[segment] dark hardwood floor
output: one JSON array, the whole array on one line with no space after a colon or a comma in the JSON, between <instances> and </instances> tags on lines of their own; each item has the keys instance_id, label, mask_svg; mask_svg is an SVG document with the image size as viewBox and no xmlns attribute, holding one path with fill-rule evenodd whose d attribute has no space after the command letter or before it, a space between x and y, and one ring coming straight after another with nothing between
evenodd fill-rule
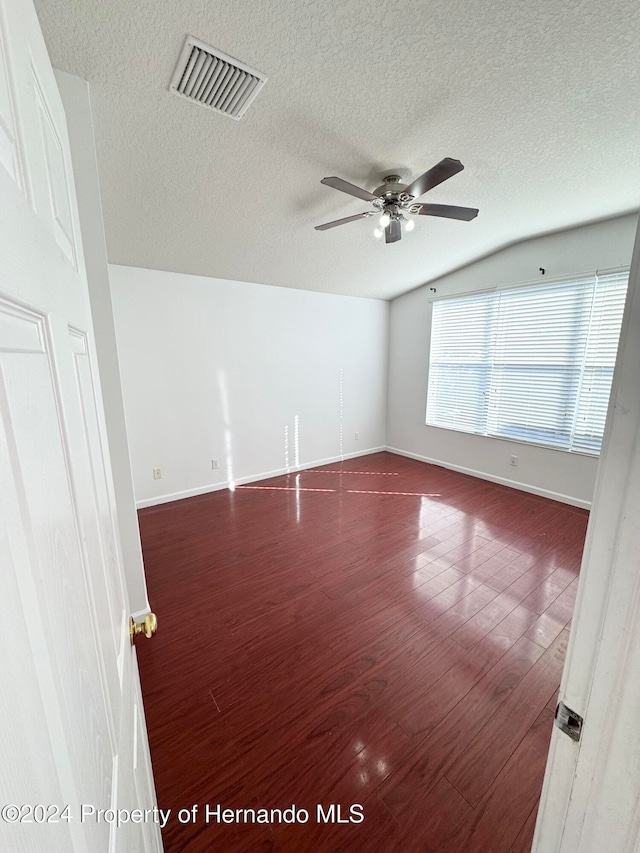
<instances>
[{"instance_id":1,"label":"dark hardwood floor","mask_svg":"<svg viewBox=\"0 0 640 853\"><path fill-rule=\"evenodd\" d=\"M441 851L447 853L523 853L530 848L574 600L588 514L582 510L387 453L382 453L140 511L140 523L151 602L160 622L155 639L137 643L159 807L173 810L163 834L166 851L376 851ZM307 809L309 822L261 824L205 822L205 805L234 809ZM341 819L348 819L350 805L363 805L364 822L318 822L317 805L327 814L331 803L341 805ZM195 819L181 824L176 812L199 805Z\"/></svg>"}]
</instances>

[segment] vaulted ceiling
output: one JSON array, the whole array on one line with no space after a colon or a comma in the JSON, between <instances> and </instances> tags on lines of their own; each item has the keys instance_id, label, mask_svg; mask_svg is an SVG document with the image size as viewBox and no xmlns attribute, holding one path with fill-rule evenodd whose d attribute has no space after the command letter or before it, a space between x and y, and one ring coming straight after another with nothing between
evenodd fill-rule
<instances>
[{"instance_id":1,"label":"vaulted ceiling","mask_svg":"<svg viewBox=\"0 0 640 853\"><path fill-rule=\"evenodd\" d=\"M514 241L637 209L640 204L640 7L636 0L388 0L384 4L365 0L233 0L35 0L54 66L90 80L109 258L114 263L329 292L389 299ZM362 220L320 233L313 226L366 210L368 204L319 184L321 177L335 175L372 190L390 170L410 180L444 157L460 158L466 169L428 193L424 201L478 207L480 216L470 223L423 216L399 243L387 245L373 236L374 220ZM172 95L168 87L187 33L264 72L269 81L239 122Z\"/></svg>"}]
</instances>

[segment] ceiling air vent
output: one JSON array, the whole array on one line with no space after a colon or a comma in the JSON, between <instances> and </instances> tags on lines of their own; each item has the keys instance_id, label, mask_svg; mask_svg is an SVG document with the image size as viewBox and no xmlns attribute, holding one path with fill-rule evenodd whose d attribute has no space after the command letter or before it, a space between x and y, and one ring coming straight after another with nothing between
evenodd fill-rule
<instances>
[{"instance_id":1,"label":"ceiling air vent","mask_svg":"<svg viewBox=\"0 0 640 853\"><path fill-rule=\"evenodd\" d=\"M216 49L188 35L169 88L173 92L237 120L241 118L266 81L266 76Z\"/></svg>"}]
</instances>

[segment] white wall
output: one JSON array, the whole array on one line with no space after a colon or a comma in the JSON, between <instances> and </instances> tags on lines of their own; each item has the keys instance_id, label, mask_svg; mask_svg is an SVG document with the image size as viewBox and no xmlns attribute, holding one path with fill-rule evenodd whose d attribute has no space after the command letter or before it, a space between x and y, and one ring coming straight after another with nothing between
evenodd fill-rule
<instances>
[{"instance_id":1,"label":"white wall","mask_svg":"<svg viewBox=\"0 0 640 853\"><path fill-rule=\"evenodd\" d=\"M139 507L224 487L230 480L241 482L384 448L389 306L387 302L119 266L109 266L135 491ZM162 480L153 480L153 468L162 468ZM212 471L213 458L219 459L220 468Z\"/></svg>"},{"instance_id":2,"label":"white wall","mask_svg":"<svg viewBox=\"0 0 640 853\"><path fill-rule=\"evenodd\" d=\"M391 307L388 389L387 440L388 449L498 482L583 506L589 506L593 492L598 459L504 440L472 435L425 425L425 419L431 316L431 298L434 294L426 286L393 300ZM630 264L638 216L630 215L518 243L430 284L437 289L437 297L541 278L539 267L546 268L545 280L560 276ZM512 453L519 457L518 468L508 464Z\"/></svg>"}]
</instances>

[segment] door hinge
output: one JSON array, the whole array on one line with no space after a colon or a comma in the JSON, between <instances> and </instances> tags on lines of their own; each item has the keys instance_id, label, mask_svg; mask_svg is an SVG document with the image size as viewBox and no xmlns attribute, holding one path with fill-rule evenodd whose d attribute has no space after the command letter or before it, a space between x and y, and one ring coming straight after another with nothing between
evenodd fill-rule
<instances>
[{"instance_id":1,"label":"door hinge","mask_svg":"<svg viewBox=\"0 0 640 853\"><path fill-rule=\"evenodd\" d=\"M561 701L557 707L555 717L555 725L563 732L575 741L580 741L584 719L575 712L569 708Z\"/></svg>"}]
</instances>

